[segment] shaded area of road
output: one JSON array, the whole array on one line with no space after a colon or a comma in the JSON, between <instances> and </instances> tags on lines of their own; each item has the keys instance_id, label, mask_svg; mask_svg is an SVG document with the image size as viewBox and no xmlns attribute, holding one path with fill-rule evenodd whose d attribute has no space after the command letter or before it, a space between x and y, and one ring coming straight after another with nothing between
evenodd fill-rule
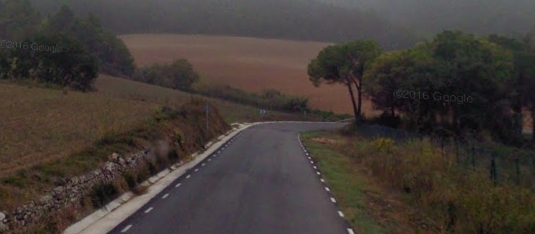
<instances>
[{"instance_id":1,"label":"shaded area of road","mask_svg":"<svg viewBox=\"0 0 535 234\"><path fill-rule=\"evenodd\" d=\"M300 146L297 137L298 132L309 130L339 128L345 123L275 123L255 126L244 131L218 153L211 155L198 165L173 183L137 212L109 233L198 234L208 233L229 234L274 234L327 234L347 233L345 221L338 215L336 206L332 202Z\"/></svg>"}]
</instances>

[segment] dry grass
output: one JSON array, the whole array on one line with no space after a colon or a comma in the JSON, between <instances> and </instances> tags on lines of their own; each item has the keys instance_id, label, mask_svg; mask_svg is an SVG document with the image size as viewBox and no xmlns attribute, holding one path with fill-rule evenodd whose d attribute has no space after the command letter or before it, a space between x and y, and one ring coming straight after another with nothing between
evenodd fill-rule
<instances>
[{"instance_id":1,"label":"dry grass","mask_svg":"<svg viewBox=\"0 0 535 234\"><path fill-rule=\"evenodd\" d=\"M191 99L194 95L174 90L107 76L100 76L97 81L98 92L86 94L77 92L66 92L59 90L36 88L4 83L0 83L0 128L2 132L0 136L0 177L20 169L47 162L70 155L83 149L110 132L120 132L129 130L148 118L163 105L172 105L181 104ZM261 120L255 108L245 106L219 100L209 99L216 104L227 121L252 121ZM274 118L292 118L287 114L275 112L269 114Z\"/></svg>"},{"instance_id":2,"label":"dry grass","mask_svg":"<svg viewBox=\"0 0 535 234\"><path fill-rule=\"evenodd\" d=\"M351 105L347 89L341 85L331 86L326 85L316 89L307 78L307 65L310 60L315 57L320 50L330 44L315 42L302 42L285 40L219 36L181 35L125 35L121 37L140 66L151 64L155 62L162 63L167 63L178 57L187 58L201 74L205 81L211 83L229 84L250 91L261 91L266 88L272 88L290 94L308 96L313 107L338 113L351 113ZM371 107L371 103L365 101L363 111L368 115L376 114Z\"/></svg>"}]
</instances>

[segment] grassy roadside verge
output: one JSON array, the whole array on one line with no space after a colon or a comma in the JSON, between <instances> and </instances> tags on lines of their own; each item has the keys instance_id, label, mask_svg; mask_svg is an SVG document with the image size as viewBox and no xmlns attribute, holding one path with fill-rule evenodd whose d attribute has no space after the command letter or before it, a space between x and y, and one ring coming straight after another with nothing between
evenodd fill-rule
<instances>
[{"instance_id":1,"label":"grassy roadside verge","mask_svg":"<svg viewBox=\"0 0 535 234\"><path fill-rule=\"evenodd\" d=\"M355 159L343 153L342 148L346 142L352 140L343 136L336 131L316 131L301 134L302 141L315 159L319 168L322 172L324 178L336 199L339 206L356 233L363 234L402 233L433 233L426 230L426 224L421 224L422 218L417 210L408 207L405 203L406 199L403 195L390 190L383 186L371 176L368 170Z\"/></svg>"}]
</instances>

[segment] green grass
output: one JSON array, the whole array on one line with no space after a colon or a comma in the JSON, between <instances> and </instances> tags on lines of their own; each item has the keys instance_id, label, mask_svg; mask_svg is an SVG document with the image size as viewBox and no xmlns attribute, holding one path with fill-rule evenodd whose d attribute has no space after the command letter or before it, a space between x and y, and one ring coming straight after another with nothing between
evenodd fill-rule
<instances>
[{"instance_id":1,"label":"green grass","mask_svg":"<svg viewBox=\"0 0 535 234\"><path fill-rule=\"evenodd\" d=\"M355 169L354 164L350 158L337 152L331 148L312 140L314 138L326 138L337 140L342 140L334 134L326 132L308 132L301 135L302 140L317 162L319 169L322 171L324 179L329 186L347 220L349 220L356 233L369 234L374 234L389 233L385 227L383 227L376 222L367 209L367 193L378 193L377 188L374 188L366 178L355 173Z\"/></svg>"}]
</instances>

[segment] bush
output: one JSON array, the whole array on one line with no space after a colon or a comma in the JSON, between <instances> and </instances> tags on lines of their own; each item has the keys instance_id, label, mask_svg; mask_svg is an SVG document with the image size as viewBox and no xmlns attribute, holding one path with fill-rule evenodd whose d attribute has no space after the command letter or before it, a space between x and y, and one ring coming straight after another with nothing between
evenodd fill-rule
<instances>
[{"instance_id":1,"label":"bush","mask_svg":"<svg viewBox=\"0 0 535 234\"><path fill-rule=\"evenodd\" d=\"M443 154L440 149L428 140L414 141L395 144L391 139L381 138L371 141L360 137L357 141L349 142L344 148L345 153L359 159L371 171L373 175L393 188L410 194L413 202L438 222L444 233L535 233L535 195L530 189L508 181L496 185L489 177L489 172L486 166L474 168L467 170L456 163L455 152Z\"/></svg>"},{"instance_id":2,"label":"bush","mask_svg":"<svg viewBox=\"0 0 535 234\"><path fill-rule=\"evenodd\" d=\"M119 191L114 184L108 182L106 183L101 183L97 185L93 188L93 191L90 196L91 198L92 203L95 208L100 208L110 202L118 196L119 192Z\"/></svg>"}]
</instances>

